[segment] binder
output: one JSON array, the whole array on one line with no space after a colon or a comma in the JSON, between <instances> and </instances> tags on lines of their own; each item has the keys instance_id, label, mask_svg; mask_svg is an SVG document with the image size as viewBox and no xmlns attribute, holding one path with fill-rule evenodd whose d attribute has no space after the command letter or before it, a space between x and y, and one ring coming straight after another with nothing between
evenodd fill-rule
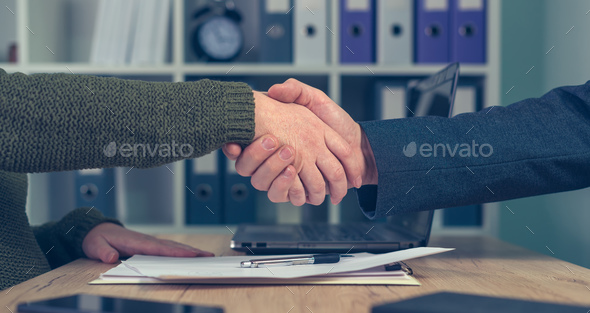
<instances>
[{"instance_id":1,"label":"binder","mask_svg":"<svg viewBox=\"0 0 590 313\"><path fill-rule=\"evenodd\" d=\"M187 185L185 189L186 201L186 224L221 224L223 215L221 199L222 195L221 176L218 171L218 155L219 151L215 151L198 159L186 160L186 177Z\"/></svg>"},{"instance_id":2,"label":"binder","mask_svg":"<svg viewBox=\"0 0 590 313\"><path fill-rule=\"evenodd\" d=\"M416 63L446 63L450 60L449 51L449 0L417 0L415 11L416 20L415 39L415 59Z\"/></svg>"},{"instance_id":3,"label":"binder","mask_svg":"<svg viewBox=\"0 0 590 313\"><path fill-rule=\"evenodd\" d=\"M483 215L481 205L471 205L469 206L458 207L452 208L447 208L443 210L443 225L446 227L473 227L482 226Z\"/></svg>"},{"instance_id":4,"label":"binder","mask_svg":"<svg viewBox=\"0 0 590 313\"><path fill-rule=\"evenodd\" d=\"M379 120L403 118L410 116L406 104L407 99L406 94L406 86L402 82L396 81L384 81L382 82L378 82L375 86L376 101L375 106L375 119Z\"/></svg>"},{"instance_id":5,"label":"binder","mask_svg":"<svg viewBox=\"0 0 590 313\"><path fill-rule=\"evenodd\" d=\"M153 21L156 13L157 0L143 0L138 4L137 11L136 24L134 28L134 33L130 58L130 64L135 65L153 65L151 56L153 52L151 49L153 38L154 25Z\"/></svg>"},{"instance_id":6,"label":"binder","mask_svg":"<svg viewBox=\"0 0 590 313\"><path fill-rule=\"evenodd\" d=\"M222 200L224 209L224 218L223 222L229 224L252 223L256 223L256 201L257 191L251 186L250 177L241 177L235 170L235 161L231 161L224 157L224 155L220 152L220 164L225 173L224 178L224 195Z\"/></svg>"},{"instance_id":7,"label":"binder","mask_svg":"<svg viewBox=\"0 0 590 313\"><path fill-rule=\"evenodd\" d=\"M327 0L295 0L294 5L294 49L294 63L298 65L323 65L327 64L328 50L327 46L328 8Z\"/></svg>"},{"instance_id":8,"label":"binder","mask_svg":"<svg viewBox=\"0 0 590 313\"><path fill-rule=\"evenodd\" d=\"M466 113L475 112L477 109L477 91L475 86L458 86L456 91L455 98L452 111L452 116L455 116L459 114Z\"/></svg>"},{"instance_id":9,"label":"binder","mask_svg":"<svg viewBox=\"0 0 590 313\"><path fill-rule=\"evenodd\" d=\"M486 0L451 0L451 30L452 30L450 47L451 51L451 62L474 63L486 63Z\"/></svg>"},{"instance_id":10,"label":"binder","mask_svg":"<svg viewBox=\"0 0 590 313\"><path fill-rule=\"evenodd\" d=\"M413 0L377 0L376 12L377 18L376 34L377 48L376 56L378 63L383 65L400 64L411 64L413 56L414 23L413 10Z\"/></svg>"},{"instance_id":11,"label":"binder","mask_svg":"<svg viewBox=\"0 0 590 313\"><path fill-rule=\"evenodd\" d=\"M171 15L171 0L160 0L156 2L156 14L154 17L153 24L155 28L153 33L154 37L153 41L151 42L152 46L152 64L157 65L163 64L166 62L167 54L170 46L168 37ZM141 32L146 30L137 30Z\"/></svg>"},{"instance_id":12,"label":"binder","mask_svg":"<svg viewBox=\"0 0 590 313\"><path fill-rule=\"evenodd\" d=\"M371 63L375 62L375 32L374 13L375 5L374 0L340 0L340 63Z\"/></svg>"},{"instance_id":13,"label":"binder","mask_svg":"<svg viewBox=\"0 0 590 313\"><path fill-rule=\"evenodd\" d=\"M293 21L292 4L292 0L262 0L261 5L261 38L260 61L267 63L291 63L293 51L293 31L292 27Z\"/></svg>"},{"instance_id":14,"label":"binder","mask_svg":"<svg viewBox=\"0 0 590 313\"><path fill-rule=\"evenodd\" d=\"M114 169L110 168L111 169L91 169L75 171L75 185L77 190L76 195L76 207L92 207L102 212L104 216L115 218L117 218L115 200L116 202L115 194L116 194Z\"/></svg>"},{"instance_id":15,"label":"binder","mask_svg":"<svg viewBox=\"0 0 590 313\"><path fill-rule=\"evenodd\" d=\"M482 207L479 205L470 205L461 207L442 209L443 219L443 225L446 227L465 227L467 226L474 227L482 225L483 217ZM463 113L468 113L478 111L479 106L478 103L480 99L476 85L463 85L457 87L452 113L452 117Z\"/></svg>"}]
</instances>

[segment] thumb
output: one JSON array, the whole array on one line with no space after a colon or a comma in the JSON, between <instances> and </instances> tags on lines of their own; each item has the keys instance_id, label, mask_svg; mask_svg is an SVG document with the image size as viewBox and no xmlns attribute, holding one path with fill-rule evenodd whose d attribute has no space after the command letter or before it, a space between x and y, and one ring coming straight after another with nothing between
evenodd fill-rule
<instances>
[{"instance_id":1,"label":"thumb","mask_svg":"<svg viewBox=\"0 0 590 313\"><path fill-rule=\"evenodd\" d=\"M88 258L102 261L104 263L115 263L119 259L119 255L118 251L111 246L102 236L96 236L93 240L86 245L83 245L84 252Z\"/></svg>"},{"instance_id":2,"label":"thumb","mask_svg":"<svg viewBox=\"0 0 590 313\"><path fill-rule=\"evenodd\" d=\"M313 96L320 91L295 79L291 78L281 84L276 84L271 87L268 91L268 96L276 100L287 103L294 103L305 106L309 109L314 105L314 100L319 99Z\"/></svg>"}]
</instances>

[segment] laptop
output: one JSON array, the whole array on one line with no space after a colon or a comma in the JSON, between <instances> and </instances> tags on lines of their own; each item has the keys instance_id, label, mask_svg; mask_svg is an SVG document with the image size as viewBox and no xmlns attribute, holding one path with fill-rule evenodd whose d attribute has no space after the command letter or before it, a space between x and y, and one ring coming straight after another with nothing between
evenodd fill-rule
<instances>
[{"instance_id":1,"label":"laptop","mask_svg":"<svg viewBox=\"0 0 590 313\"><path fill-rule=\"evenodd\" d=\"M231 241L231 248L238 251L257 254L288 254L311 253L351 253L362 252L381 253L416 247L427 246L431 230L434 211L422 211L388 217L386 222L360 222L336 224L320 223L308 223L293 225L261 225L247 224L239 225L238 229ZM427 78L407 84L407 108L417 116L425 116L430 115L450 117L452 109L459 73L459 63L454 63L437 73Z\"/></svg>"}]
</instances>

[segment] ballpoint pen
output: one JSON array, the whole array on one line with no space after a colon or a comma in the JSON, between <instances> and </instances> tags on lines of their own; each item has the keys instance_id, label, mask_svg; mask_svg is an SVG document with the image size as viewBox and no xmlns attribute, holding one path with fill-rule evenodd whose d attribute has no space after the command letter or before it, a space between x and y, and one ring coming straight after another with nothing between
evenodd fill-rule
<instances>
[{"instance_id":1,"label":"ballpoint pen","mask_svg":"<svg viewBox=\"0 0 590 313\"><path fill-rule=\"evenodd\" d=\"M241 267L248 268L256 268L262 265L298 265L311 264L334 263L339 263L341 255L336 253L332 253L330 254L321 254L305 256L295 257L276 258L262 259L255 259L247 261L243 261L240 263ZM343 256L353 256L351 255L342 255Z\"/></svg>"}]
</instances>

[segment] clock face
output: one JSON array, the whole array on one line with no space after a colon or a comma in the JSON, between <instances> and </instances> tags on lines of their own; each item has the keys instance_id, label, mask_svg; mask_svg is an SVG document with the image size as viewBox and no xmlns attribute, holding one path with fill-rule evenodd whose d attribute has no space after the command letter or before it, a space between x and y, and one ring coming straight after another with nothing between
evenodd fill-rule
<instances>
[{"instance_id":1,"label":"clock face","mask_svg":"<svg viewBox=\"0 0 590 313\"><path fill-rule=\"evenodd\" d=\"M243 43L243 36L237 23L233 20L224 16L216 16L203 23L203 25L198 29L196 39L205 54L214 60L221 61L228 61L237 56L241 50Z\"/></svg>"}]
</instances>

